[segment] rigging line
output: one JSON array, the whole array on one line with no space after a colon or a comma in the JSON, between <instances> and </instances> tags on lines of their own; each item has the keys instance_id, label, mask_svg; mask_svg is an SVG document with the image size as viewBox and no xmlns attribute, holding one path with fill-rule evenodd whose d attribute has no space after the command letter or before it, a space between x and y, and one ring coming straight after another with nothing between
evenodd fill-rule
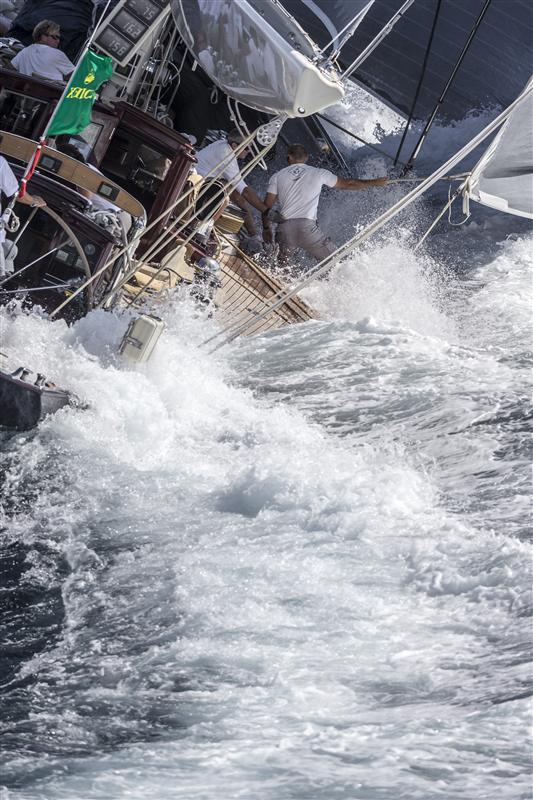
<instances>
[{"instance_id":1,"label":"rigging line","mask_svg":"<svg viewBox=\"0 0 533 800\"><path fill-rule=\"evenodd\" d=\"M394 156L381 150L377 146L367 142L363 139L344 127L321 114L317 112L316 116L320 118L329 124L338 129L342 132L350 136L369 148L374 150L381 155L394 161ZM398 162L401 164L403 162Z\"/></svg>"},{"instance_id":2,"label":"rigging line","mask_svg":"<svg viewBox=\"0 0 533 800\"><path fill-rule=\"evenodd\" d=\"M180 221L184 218L185 211L169 224L155 241L142 256L142 263L147 263L157 255L166 247L174 243L179 247L183 247L189 243L196 233L196 228L189 233L183 241L177 241L177 237L182 233L195 218L187 219L179 226ZM133 266L116 286L103 297L102 303L108 301L129 282L138 270L139 266ZM134 304L146 290L150 288L153 283L166 268L161 264L148 281L133 297L129 302L128 306ZM222 199L227 183L212 197L197 210L196 214L200 213L211 205L216 198Z\"/></svg>"},{"instance_id":3,"label":"rigging line","mask_svg":"<svg viewBox=\"0 0 533 800\"><path fill-rule=\"evenodd\" d=\"M451 203L448 215L448 222L451 226L455 227L459 227L467 222L471 215L469 204L468 179L465 183L465 189L463 192L463 210L464 218L459 222L453 222L451 216ZM450 185L448 195L451 199L451 187Z\"/></svg>"},{"instance_id":4,"label":"rigging line","mask_svg":"<svg viewBox=\"0 0 533 800\"><path fill-rule=\"evenodd\" d=\"M227 105L231 120L242 136L249 136L250 134L248 127L240 112L239 102L235 99L234 104L234 108L231 107L231 99L229 95L226 96ZM256 155L259 153L259 149L255 141L251 141L251 149ZM267 171L267 166L263 159L258 162L258 166L265 171Z\"/></svg>"},{"instance_id":5,"label":"rigging line","mask_svg":"<svg viewBox=\"0 0 533 800\"><path fill-rule=\"evenodd\" d=\"M131 252L127 237L127 233L121 221L121 237L123 245L126 246L125 257L122 261L122 263L116 261L113 268L110 281L108 285L112 289L119 284L123 270L127 268L132 269L133 265ZM104 308L109 308L111 299L107 303L105 296L98 305ZM167 268L168 272L172 271Z\"/></svg>"},{"instance_id":6,"label":"rigging line","mask_svg":"<svg viewBox=\"0 0 533 800\"><path fill-rule=\"evenodd\" d=\"M34 265L47 256L51 255L65 245L68 241L68 239L63 242L52 249L46 252L23 267L16 271L12 273L0 281L0 288L8 282L14 278L17 277L32 266Z\"/></svg>"},{"instance_id":7,"label":"rigging line","mask_svg":"<svg viewBox=\"0 0 533 800\"><path fill-rule=\"evenodd\" d=\"M321 120L316 119L310 118L305 118L302 120L305 126L313 138L317 140L316 130L312 130L315 125L319 135L322 138L329 149L329 153L336 161L338 166L343 170L348 171L348 165L342 154L334 142Z\"/></svg>"},{"instance_id":8,"label":"rigging line","mask_svg":"<svg viewBox=\"0 0 533 800\"><path fill-rule=\"evenodd\" d=\"M229 179L203 206L195 210L195 214L191 219L187 219L177 230L173 230L187 212L187 208L174 220L166 228L159 237L148 249L143 255L144 262L153 257L168 245L174 243L176 238L198 215L212 204L214 200L218 198L222 199L227 188L233 183ZM275 144L275 138L265 149L252 159L241 172L241 176L246 177L254 168L258 162ZM103 298L102 303L109 299L127 283L138 269L134 268L128 273L116 287ZM135 296L129 305L135 302L152 284L164 267L160 266L145 286ZM248 139L253 138L256 132L249 135L234 152L237 153L246 148ZM179 244L184 246L190 242L196 231L192 230L185 240ZM204 195L207 189L207 184L198 195L198 199ZM212 170L216 170L219 165Z\"/></svg>"},{"instance_id":9,"label":"rigging line","mask_svg":"<svg viewBox=\"0 0 533 800\"><path fill-rule=\"evenodd\" d=\"M165 97L165 101L167 108L171 108L178 91L180 87L181 81L181 75L182 71L188 51L185 49L181 62L181 63L177 69L177 74L174 80L174 85L169 99Z\"/></svg>"},{"instance_id":10,"label":"rigging line","mask_svg":"<svg viewBox=\"0 0 533 800\"><path fill-rule=\"evenodd\" d=\"M247 263L250 268L268 284L270 289L274 291L274 296L279 293L280 290L279 281L266 271L258 264L251 259L221 231L217 231L215 234L233 246L241 258ZM309 317L308 313L300 307L300 299L297 297L294 304L297 308L299 313L304 319ZM268 300L272 298L264 298L264 300Z\"/></svg>"},{"instance_id":11,"label":"rigging line","mask_svg":"<svg viewBox=\"0 0 533 800\"><path fill-rule=\"evenodd\" d=\"M467 181L465 181L458 188L453 195L450 196L448 201L438 215L424 234L414 247L412 252L416 252L421 246L435 227L440 220L452 205L463 190L466 185Z\"/></svg>"},{"instance_id":12,"label":"rigging line","mask_svg":"<svg viewBox=\"0 0 533 800\"><path fill-rule=\"evenodd\" d=\"M197 201L205 195L209 184L205 182L200 188L197 197L193 199L173 221L143 255L143 260L152 255L155 247L185 216L188 212L194 209L195 215L191 218L186 220L185 225L178 231L174 231L173 237L179 232L205 209L208 204L204 204L200 209L195 209ZM238 156L248 145L255 134L254 130L233 152L229 154L218 163L207 177L210 181L217 181L231 161L234 155ZM161 213L159 217L155 220L140 233L137 240L164 218L179 204L192 195L194 195L195 187L193 186L183 194L182 194L169 206ZM255 166L255 158L241 170L241 175L246 177ZM210 202L221 197L231 182L227 181L219 191L211 197Z\"/></svg>"},{"instance_id":13,"label":"rigging line","mask_svg":"<svg viewBox=\"0 0 533 800\"><path fill-rule=\"evenodd\" d=\"M390 19L377 35L344 72L341 76L341 79L345 79L351 76L381 42L392 30L395 25L404 15L409 8L416 0L406 0L397 12Z\"/></svg>"},{"instance_id":14,"label":"rigging line","mask_svg":"<svg viewBox=\"0 0 533 800\"><path fill-rule=\"evenodd\" d=\"M188 219L176 230L171 231L180 221L186 212L185 210L181 215L168 226L143 256L144 263L148 258L152 258L168 245L175 241L176 237L185 230L192 220ZM245 178L263 156L271 149L275 142L274 139L260 154L252 159L240 173ZM196 211L196 215L209 207L215 199L221 198L232 182L228 180L217 193L207 200L201 208ZM127 283L138 269L134 267L114 289L103 298L102 303L108 300ZM128 305L132 305L150 286L164 268L160 266L150 279L131 300ZM179 245L184 246L189 243L196 233L194 228ZM244 150L244 140L241 146ZM200 191L198 197L203 196Z\"/></svg>"},{"instance_id":15,"label":"rigging line","mask_svg":"<svg viewBox=\"0 0 533 800\"><path fill-rule=\"evenodd\" d=\"M143 74L139 86L134 90L135 96L131 103L137 107L140 107L142 101L143 93L146 87L148 98L145 109L144 104L141 110L147 111L150 100L163 63L166 55L160 60L154 75L151 78L148 68L150 64L156 65L158 55L162 50L166 30L163 30L163 25L159 23L152 37L153 45L143 68ZM166 18L160 22L164 23ZM173 31L171 38L175 35Z\"/></svg>"},{"instance_id":16,"label":"rigging line","mask_svg":"<svg viewBox=\"0 0 533 800\"><path fill-rule=\"evenodd\" d=\"M395 167L398 162L399 156L406 138L414 113L426 74L427 66L432 46L436 28L442 4L442 0L437 0L436 8L430 33L425 52L420 75L403 133L400 143L398 147L394 161Z\"/></svg>"},{"instance_id":17,"label":"rigging line","mask_svg":"<svg viewBox=\"0 0 533 800\"><path fill-rule=\"evenodd\" d=\"M476 20L464 45L458 59L430 116L427 121L415 147L408 160L404 172L408 171L417 157L424 142L446 96L467 53L481 23L490 5L491 0L485 0L484 4Z\"/></svg>"},{"instance_id":18,"label":"rigging line","mask_svg":"<svg viewBox=\"0 0 533 800\"><path fill-rule=\"evenodd\" d=\"M52 318L69 302L92 283L124 254L127 249L132 247L137 244L144 235L158 224L180 203L194 193L194 187L192 187L181 195L169 206L162 211L160 215L147 226L138 231L127 246L120 249L81 286L73 293L74 294L51 312L50 317ZM231 162L231 154L224 158L214 169L220 168L220 171L215 174L220 175L227 165ZM175 222L179 221L189 209L185 209ZM247 146L248 142L245 139L240 146L243 149ZM238 147L234 152L241 152ZM216 176L211 179L215 180ZM107 294L104 299L108 298Z\"/></svg>"},{"instance_id":19,"label":"rigging line","mask_svg":"<svg viewBox=\"0 0 533 800\"><path fill-rule=\"evenodd\" d=\"M30 213L26 221L18 233L16 237L13 241L13 244L16 245L28 227L30 223L35 215L39 207L34 207Z\"/></svg>"},{"instance_id":20,"label":"rigging line","mask_svg":"<svg viewBox=\"0 0 533 800\"><path fill-rule=\"evenodd\" d=\"M121 88L119 89L117 97L120 98L124 97L128 92L128 87L133 77L136 67L134 60L132 59L128 66L128 73L125 77L125 81ZM135 104L133 98L131 103Z\"/></svg>"},{"instance_id":21,"label":"rigging line","mask_svg":"<svg viewBox=\"0 0 533 800\"><path fill-rule=\"evenodd\" d=\"M356 25L346 32L342 41L339 41L335 48L333 49L328 58L328 63L334 63L338 68L338 60L340 57L341 50L354 35L358 27L361 23L369 10L374 1L375 0L371 0L365 8L360 12L359 20ZM358 18L354 18L353 22Z\"/></svg>"},{"instance_id":22,"label":"rigging line","mask_svg":"<svg viewBox=\"0 0 533 800\"><path fill-rule=\"evenodd\" d=\"M421 182L426 179L427 176L423 177L399 178L393 178L388 180L388 184L393 184L401 182ZM469 172L465 172L454 175L443 176L440 180L453 181L460 180L470 174Z\"/></svg>"},{"instance_id":23,"label":"rigging line","mask_svg":"<svg viewBox=\"0 0 533 800\"><path fill-rule=\"evenodd\" d=\"M169 225L143 256L144 262L153 257L168 245L172 243L180 233L182 233L195 217L187 220L176 230L171 231L179 222L183 218L185 211L180 216ZM231 181L227 181L215 195L208 199L206 203L200 208L196 210L196 216L210 206L216 198L222 199L227 188L231 186ZM137 300L152 284L164 267L160 266L158 270L153 274L147 284L141 288L128 304L128 306L134 304ZM267 151L274 145L273 141L264 151L255 157L246 165L246 169L241 171L241 175L247 176ZM129 277L125 277L122 281L112 292L116 293L138 269L136 268L129 273ZM196 232L193 229L179 245L184 246L190 242ZM207 184L203 192L199 193L198 198L202 197L207 188Z\"/></svg>"},{"instance_id":24,"label":"rigging line","mask_svg":"<svg viewBox=\"0 0 533 800\"><path fill-rule=\"evenodd\" d=\"M48 291L54 289L69 289L73 288L76 284L68 283L62 284L52 284L40 287L18 287L17 289L9 290L0 290L0 294L4 295L22 293L27 293L43 291Z\"/></svg>"},{"instance_id":25,"label":"rigging line","mask_svg":"<svg viewBox=\"0 0 533 800\"><path fill-rule=\"evenodd\" d=\"M346 33L361 15L361 19L365 15L373 1L374 0L369 0L367 6L359 11L340 31L336 33L334 37L321 49L319 55L323 55L327 49L331 46ZM346 42L342 42L336 50L335 49L329 57L331 59L335 58L339 51ZM347 38L349 38L353 35L354 31L350 31Z\"/></svg>"},{"instance_id":26,"label":"rigging line","mask_svg":"<svg viewBox=\"0 0 533 800\"><path fill-rule=\"evenodd\" d=\"M276 309L316 279L330 270L335 264L361 244L420 196L452 168L461 161L501 125L505 122L514 109L519 105L533 92L533 84L528 87L497 117L418 186L382 214L360 233L354 236L332 254L317 264L300 283L293 287L270 306L267 313ZM200 346L204 345L217 338L225 336L222 342L218 343L210 352L212 352L235 338L246 330L247 325L234 325L208 338Z\"/></svg>"}]
</instances>

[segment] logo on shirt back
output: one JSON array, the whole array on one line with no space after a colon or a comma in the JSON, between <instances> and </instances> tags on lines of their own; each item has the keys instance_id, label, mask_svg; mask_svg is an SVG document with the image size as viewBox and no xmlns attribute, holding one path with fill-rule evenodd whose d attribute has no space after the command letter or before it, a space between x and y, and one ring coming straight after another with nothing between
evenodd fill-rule
<instances>
[{"instance_id":1,"label":"logo on shirt back","mask_svg":"<svg viewBox=\"0 0 533 800\"><path fill-rule=\"evenodd\" d=\"M291 177L294 182L298 180L302 177L304 171L302 167L298 166L293 166L290 171Z\"/></svg>"}]
</instances>

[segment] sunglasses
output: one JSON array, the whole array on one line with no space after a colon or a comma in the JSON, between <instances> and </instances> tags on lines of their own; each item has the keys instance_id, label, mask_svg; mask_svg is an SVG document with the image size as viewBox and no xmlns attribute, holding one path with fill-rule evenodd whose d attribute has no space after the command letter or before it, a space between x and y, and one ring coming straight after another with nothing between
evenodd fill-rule
<instances>
[{"instance_id":1,"label":"sunglasses","mask_svg":"<svg viewBox=\"0 0 533 800\"><path fill-rule=\"evenodd\" d=\"M59 41L60 39L60 35L54 34L47 33L49 34L45 34L50 38L52 38Z\"/></svg>"}]
</instances>

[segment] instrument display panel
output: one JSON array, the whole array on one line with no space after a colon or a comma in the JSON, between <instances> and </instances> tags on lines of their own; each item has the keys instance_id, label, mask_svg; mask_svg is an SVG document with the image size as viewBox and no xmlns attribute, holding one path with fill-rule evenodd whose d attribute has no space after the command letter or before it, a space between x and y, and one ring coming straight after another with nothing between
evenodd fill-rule
<instances>
[{"instance_id":1,"label":"instrument display panel","mask_svg":"<svg viewBox=\"0 0 533 800\"><path fill-rule=\"evenodd\" d=\"M169 12L169 6L167 0L122 0L101 23L94 38L94 44L106 54L110 56L121 66L127 64L139 48L145 39Z\"/></svg>"}]
</instances>

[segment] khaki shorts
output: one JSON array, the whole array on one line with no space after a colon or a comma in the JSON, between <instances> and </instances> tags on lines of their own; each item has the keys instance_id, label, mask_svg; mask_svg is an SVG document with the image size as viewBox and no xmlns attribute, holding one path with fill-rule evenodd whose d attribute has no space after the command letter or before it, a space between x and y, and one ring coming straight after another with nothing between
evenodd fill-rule
<instances>
[{"instance_id":1,"label":"khaki shorts","mask_svg":"<svg viewBox=\"0 0 533 800\"><path fill-rule=\"evenodd\" d=\"M278 225L276 236L276 240L280 247L280 257L287 258L298 249L302 249L320 261L333 253L336 249L330 238L322 232L315 221L307 218L295 218L283 222Z\"/></svg>"}]
</instances>

